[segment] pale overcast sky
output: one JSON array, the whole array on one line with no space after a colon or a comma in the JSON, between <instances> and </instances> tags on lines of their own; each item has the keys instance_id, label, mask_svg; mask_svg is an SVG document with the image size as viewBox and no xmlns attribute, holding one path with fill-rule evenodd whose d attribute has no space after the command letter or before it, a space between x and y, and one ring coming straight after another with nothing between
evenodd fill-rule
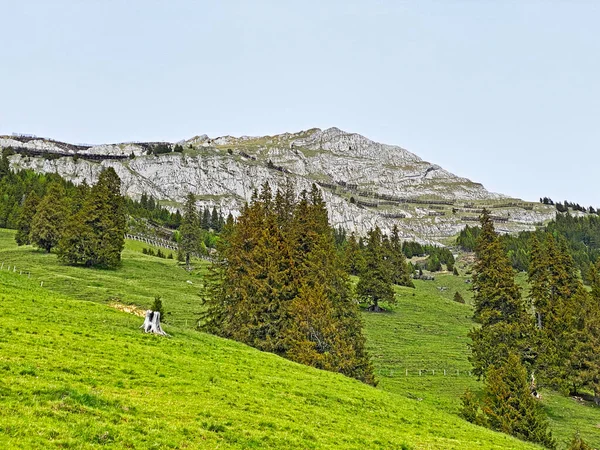
<instances>
[{"instance_id":1,"label":"pale overcast sky","mask_svg":"<svg viewBox=\"0 0 600 450\"><path fill-rule=\"evenodd\" d=\"M73 142L98 143L138 140L178 140L197 135L260 135L334 126L386 143L397 144L457 174L483 183L488 189L533 201L544 195L600 207L600 1L452 1L192 1L106 0L56 1L0 0L0 135L19 131Z\"/></svg>"}]
</instances>

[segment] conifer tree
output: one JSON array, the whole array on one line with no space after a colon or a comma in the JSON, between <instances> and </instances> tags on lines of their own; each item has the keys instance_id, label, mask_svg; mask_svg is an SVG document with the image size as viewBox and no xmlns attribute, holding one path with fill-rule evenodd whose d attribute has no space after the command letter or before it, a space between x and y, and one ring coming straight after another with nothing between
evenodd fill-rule
<instances>
[{"instance_id":1,"label":"conifer tree","mask_svg":"<svg viewBox=\"0 0 600 450\"><path fill-rule=\"evenodd\" d=\"M506 360L496 363L489 368L486 379L484 391L483 410L487 425L492 429L513 435L523 440L542 444L548 448L555 448L556 444L548 428L548 424L539 405L531 393L526 370L521 361L520 357L511 353Z\"/></svg>"},{"instance_id":2,"label":"conifer tree","mask_svg":"<svg viewBox=\"0 0 600 450\"><path fill-rule=\"evenodd\" d=\"M120 192L121 182L114 169L109 167L102 171L97 182L90 190L80 211L72 215L67 224L59 245L59 255L64 261L74 264L82 264L86 266L96 266L106 268L115 268L120 264L121 254L124 247L124 237L126 229L126 218L125 201Z\"/></svg>"},{"instance_id":3,"label":"conifer tree","mask_svg":"<svg viewBox=\"0 0 600 450\"><path fill-rule=\"evenodd\" d=\"M49 253L57 245L64 231L64 226L67 213L66 195L64 187L57 183L53 183L48 186L47 192L37 206L36 211L31 221L30 236L31 243Z\"/></svg>"},{"instance_id":4,"label":"conifer tree","mask_svg":"<svg viewBox=\"0 0 600 450\"><path fill-rule=\"evenodd\" d=\"M481 323L481 327L470 330L471 345L471 360L476 376L485 377L487 368L497 361L506 359L509 353L515 353L530 364L533 357L530 343L531 325L519 288L515 283L513 270L496 234L488 211L484 211L481 220L481 231L477 239L476 250L477 260L474 267L473 284L475 309L474 319Z\"/></svg>"},{"instance_id":5,"label":"conifer tree","mask_svg":"<svg viewBox=\"0 0 600 450\"><path fill-rule=\"evenodd\" d=\"M210 222L210 228L212 228L215 232L219 232L220 231L219 224L220 226L220 221L219 219L220 215L217 210L216 206L213 206Z\"/></svg>"},{"instance_id":6,"label":"conifer tree","mask_svg":"<svg viewBox=\"0 0 600 450\"><path fill-rule=\"evenodd\" d=\"M200 219L200 225L202 229L209 230L209 229L211 225L211 216L209 208L207 206L203 208L202 215Z\"/></svg>"},{"instance_id":7,"label":"conifer tree","mask_svg":"<svg viewBox=\"0 0 600 450\"><path fill-rule=\"evenodd\" d=\"M234 226L232 217L225 227L220 245L219 260L213 265L208 294L204 301L206 306L200 325L202 329L246 343L262 350L273 352L305 364L343 373L374 385L372 370L365 348L359 312L351 297L349 283L336 252L324 202L316 185L310 192L304 192L296 203L291 195L280 192L274 198L269 185L264 184L259 194L254 194L251 203L244 207Z\"/></svg>"},{"instance_id":8,"label":"conifer tree","mask_svg":"<svg viewBox=\"0 0 600 450\"><path fill-rule=\"evenodd\" d=\"M390 303L394 303L394 292L392 284L392 271L389 263L385 258L380 227L376 227L369 231L367 243L364 253L365 263L356 287L358 298L370 304L368 310L378 312L383 310L378 304L383 301Z\"/></svg>"},{"instance_id":9,"label":"conifer tree","mask_svg":"<svg viewBox=\"0 0 600 450\"><path fill-rule=\"evenodd\" d=\"M389 259L392 270L392 279L394 284L402 286L414 287L411 277L411 272L408 266L405 255L402 250L402 243L400 240L398 227L394 224L389 241Z\"/></svg>"},{"instance_id":10,"label":"conifer tree","mask_svg":"<svg viewBox=\"0 0 600 450\"><path fill-rule=\"evenodd\" d=\"M473 284L475 309L474 318L483 325L492 325L499 322L514 323L521 322L525 314L525 307L519 288L514 281L514 272L498 238L489 215L489 211L484 210L481 219L481 231L477 240L476 251L477 260L474 267Z\"/></svg>"},{"instance_id":11,"label":"conifer tree","mask_svg":"<svg viewBox=\"0 0 600 450\"><path fill-rule=\"evenodd\" d=\"M19 246L23 245L27 245L31 243L30 236L31 224L36 212L37 207L40 202L40 198L35 191L31 191L26 197L17 223L17 232L15 236L15 240Z\"/></svg>"},{"instance_id":12,"label":"conifer tree","mask_svg":"<svg viewBox=\"0 0 600 450\"><path fill-rule=\"evenodd\" d=\"M362 271L364 266L364 255L358 241L353 231L348 239L347 244L344 249L344 261L345 267L348 273L355 276L359 275Z\"/></svg>"},{"instance_id":13,"label":"conifer tree","mask_svg":"<svg viewBox=\"0 0 600 450\"><path fill-rule=\"evenodd\" d=\"M186 197L186 201L183 210L183 214L180 228L181 240L179 247L184 256L187 270L191 270L191 254L199 252L201 239L200 230L200 224L194 195L190 192Z\"/></svg>"}]
</instances>

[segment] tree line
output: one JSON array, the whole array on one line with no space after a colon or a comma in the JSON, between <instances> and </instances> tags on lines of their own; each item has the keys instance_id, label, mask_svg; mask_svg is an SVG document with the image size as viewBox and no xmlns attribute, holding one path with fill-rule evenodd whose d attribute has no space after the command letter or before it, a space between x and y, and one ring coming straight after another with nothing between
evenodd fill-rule
<instances>
[{"instance_id":1,"label":"tree line","mask_svg":"<svg viewBox=\"0 0 600 450\"><path fill-rule=\"evenodd\" d=\"M569 252L573 259L585 282L589 283L591 279L591 270L593 266L600 258L600 217L593 215L577 217L567 213L559 215L542 229L534 232L525 231L515 235L501 235L500 240L510 260L512 267L519 271L528 272L533 239L544 240L544 236L548 233L552 234L556 240L565 240ZM465 251L474 251L481 228L467 226L459 234L456 241L458 246Z\"/></svg>"},{"instance_id":2,"label":"tree line","mask_svg":"<svg viewBox=\"0 0 600 450\"><path fill-rule=\"evenodd\" d=\"M33 245L48 252L55 250L61 260L71 264L109 268L117 267L120 263L126 227L126 214L124 198L120 193L121 182L113 168L107 168L102 171L96 184L90 187L85 182L78 186L58 181L49 182L42 197L34 189L25 194L23 202L16 225L17 231L15 238L18 245Z\"/></svg>"},{"instance_id":3,"label":"tree line","mask_svg":"<svg viewBox=\"0 0 600 450\"><path fill-rule=\"evenodd\" d=\"M463 418L554 449L557 445L548 429L547 419L534 395L539 388L545 387L569 394L591 393L596 402L600 403L600 310L600 262L591 269L592 288L590 293L584 288L566 241L556 239L552 233L545 233L540 240L536 234L532 237L528 279L531 288L528 296L524 297L514 278L515 274L501 239L496 233L488 212L484 211L475 246L477 259L473 276L474 304L474 320L481 325L470 331L471 360L476 374L484 380L485 385L481 399L467 391L463 397Z\"/></svg>"}]
</instances>

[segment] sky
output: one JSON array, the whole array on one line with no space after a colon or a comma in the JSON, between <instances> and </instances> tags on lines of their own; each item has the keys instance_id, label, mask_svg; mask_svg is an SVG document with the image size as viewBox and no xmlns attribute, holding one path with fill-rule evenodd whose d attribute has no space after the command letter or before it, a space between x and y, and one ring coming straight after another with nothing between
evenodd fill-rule
<instances>
[{"instance_id":1,"label":"sky","mask_svg":"<svg viewBox=\"0 0 600 450\"><path fill-rule=\"evenodd\" d=\"M0 134L27 133L77 143L98 143L159 140L176 141L198 135L264 135L334 126L385 143L399 145L458 175L483 183L489 190L532 201L544 196L600 208L600 1L521 0L319 1L201 1L103 0L59 1L0 0Z\"/></svg>"}]
</instances>

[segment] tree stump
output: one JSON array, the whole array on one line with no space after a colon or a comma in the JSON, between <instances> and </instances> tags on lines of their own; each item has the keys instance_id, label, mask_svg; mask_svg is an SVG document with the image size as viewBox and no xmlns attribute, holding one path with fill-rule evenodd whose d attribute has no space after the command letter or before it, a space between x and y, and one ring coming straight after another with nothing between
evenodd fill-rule
<instances>
[{"instance_id":1,"label":"tree stump","mask_svg":"<svg viewBox=\"0 0 600 450\"><path fill-rule=\"evenodd\" d=\"M140 326L144 331L146 333L151 333L163 336L170 336L165 332L164 332L161 326L160 321L160 312L156 311L147 310L146 313L144 323Z\"/></svg>"}]
</instances>

